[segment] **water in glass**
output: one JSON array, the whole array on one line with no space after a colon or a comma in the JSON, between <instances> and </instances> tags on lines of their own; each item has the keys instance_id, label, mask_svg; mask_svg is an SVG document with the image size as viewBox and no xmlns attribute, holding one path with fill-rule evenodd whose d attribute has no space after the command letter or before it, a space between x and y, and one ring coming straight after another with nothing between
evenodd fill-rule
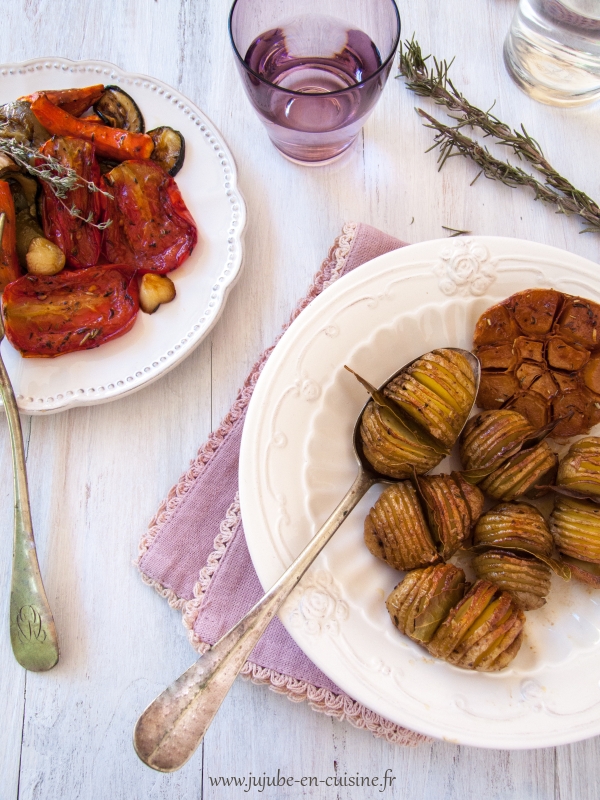
<instances>
[{"instance_id":1,"label":"water in glass","mask_svg":"<svg viewBox=\"0 0 600 800\"><path fill-rule=\"evenodd\" d=\"M382 90L387 74L370 80L383 64L378 48L367 34L338 19L327 16L299 16L257 36L248 48L243 62L263 81L247 81L247 89L275 145L285 154L295 160L322 162L337 156L351 145Z\"/></svg>"},{"instance_id":2,"label":"water in glass","mask_svg":"<svg viewBox=\"0 0 600 800\"><path fill-rule=\"evenodd\" d=\"M585 104L600 97L600 0L520 0L504 48L505 63L510 73L520 87L539 101L557 105L570 106Z\"/></svg>"}]
</instances>

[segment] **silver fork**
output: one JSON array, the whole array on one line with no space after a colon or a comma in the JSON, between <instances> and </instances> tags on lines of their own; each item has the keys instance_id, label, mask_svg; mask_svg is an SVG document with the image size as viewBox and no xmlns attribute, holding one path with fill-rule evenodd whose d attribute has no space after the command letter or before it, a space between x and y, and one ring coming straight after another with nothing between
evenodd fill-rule
<instances>
[{"instance_id":1,"label":"silver fork","mask_svg":"<svg viewBox=\"0 0 600 800\"><path fill-rule=\"evenodd\" d=\"M14 534L10 610L10 633L13 652L17 661L25 668L32 671L46 671L55 666L59 658L58 640L54 620L45 592L39 568L32 526L22 431L16 398L5 366L0 354L0 392L7 417L12 451L14 486ZM3 212L0 216L0 243L1 243L7 215ZM2 315L0 312L0 343L5 335Z\"/></svg>"}]
</instances>

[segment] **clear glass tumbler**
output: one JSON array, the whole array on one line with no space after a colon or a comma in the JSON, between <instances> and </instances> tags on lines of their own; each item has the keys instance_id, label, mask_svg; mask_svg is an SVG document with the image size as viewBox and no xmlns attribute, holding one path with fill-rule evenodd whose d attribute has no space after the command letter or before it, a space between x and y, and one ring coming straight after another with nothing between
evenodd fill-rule
<instances>
[{"instance_id":1,"label":"clear glass tumbler","mask_svg":"<svg viewBox=\"0 0 600 800\"><path fill-rule=\"evenodd\" d=\"M563 106L573 106L586 104L600 97L600 0L520 0L504 45L504 58L507 69L518 85L535 99L545 103Z\"/></svg>"},{"instance_id":2,"label":"clear glass tumbler","mask_svg":"<svg viewBox=\"0 0 600 800\"><path fill-rule=\"evenodd\" d=\"M389 74L400 37L400 19L395 0L280 0L276 2L261 0L235 0L229 16L229 30L238 68L248 97L261 119L273 143L283 155L295 162L314 165L326 163L338 157L351 146L380 96Z\"/></svg>"}]
</instances>

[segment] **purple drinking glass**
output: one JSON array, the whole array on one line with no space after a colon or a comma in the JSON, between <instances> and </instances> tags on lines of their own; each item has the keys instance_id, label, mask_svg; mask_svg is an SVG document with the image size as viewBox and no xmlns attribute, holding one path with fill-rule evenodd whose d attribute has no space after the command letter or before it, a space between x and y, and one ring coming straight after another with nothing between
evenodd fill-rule
<instances>
[{"instance_id":1,"label":"purple drinking glass","mask_svg":"<svg viewBox=\"0 0 600 800\"><path fill-rule=\"evenodd\" d=\"M229 30L237 64L247 95L266 128L270 139L283 155L295 162L308 165L324 164L338 157L351 146L376 103L388 78L400 36L400 19L395 0L280 0L276 3L263 0L235 0L229 16Z\"/></svg>"}]
</instances>

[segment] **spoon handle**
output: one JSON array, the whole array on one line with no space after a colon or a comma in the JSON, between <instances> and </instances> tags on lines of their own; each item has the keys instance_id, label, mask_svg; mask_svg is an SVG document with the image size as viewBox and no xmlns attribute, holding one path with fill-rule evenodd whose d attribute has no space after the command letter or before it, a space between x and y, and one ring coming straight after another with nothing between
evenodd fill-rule
<instances>
[{"instance_id":1,"label":"spoon handle","mask_svg":"<svg viewBox=\"0 0 600 800\"><path fill-rule=\"evenodd\" d=\"M185 764L202 740L222 702L251 652L280 607L318 555L365 493L378 480L361 469L359 474L346 495L328 519L282 576L254 607L204 655L148 706L139 719L134 730L134 746L140 759L154 769L164 772L175 771Z\"/></svg>"},{"instance_id":2,"label":"spoon handle","mask_svg":"<svg viewBox=\"0 0 600 800\"><path fill-rule=\"evenodd\" d=\"M9 377L3 361L0 355L0 391L7 416L12 452L14 483L14 535L10 609L10 632L12 648L16 659L25 669L33 671L45 671L51 669L58 662L59 654L57 636L54 621L44 589L38 563L31 519L22 432L17 404ZM0 317L0 339L4 333L2 321Z\"/></svg>"}]
</instances>

